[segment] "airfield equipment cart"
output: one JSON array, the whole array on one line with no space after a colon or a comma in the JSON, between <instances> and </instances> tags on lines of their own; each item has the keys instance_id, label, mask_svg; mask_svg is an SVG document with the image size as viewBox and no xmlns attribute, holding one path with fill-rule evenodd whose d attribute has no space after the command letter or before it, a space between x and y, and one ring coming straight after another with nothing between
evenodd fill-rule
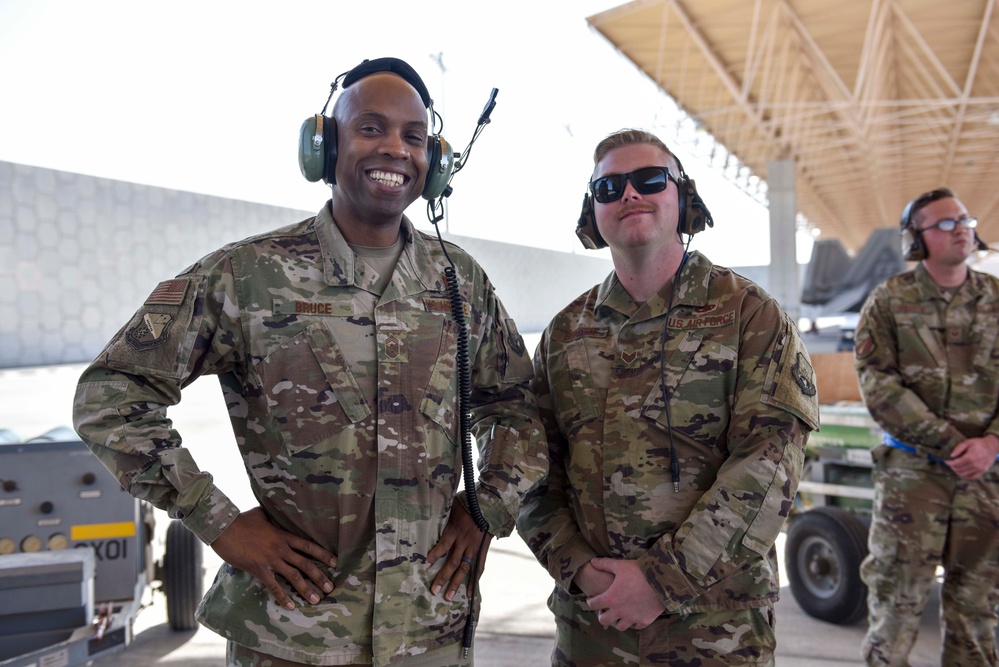
<instances>
[{"instance_id":1,"label":"airfield equipment cart","mask_svg":"<svg viewBox=\"0 0 999 667\"><path fill-rule=\"evenodd\" d=\"M172 521L166 530L163 560L154 561L154 515L152 506L131 497L69 428L59 428L22 443L11 430L0 430L0 667L56 666L71 667L127 646L132 640L134 619L142 607L147 586L165 593L168 623L173 630L186 631L196 628L194 613L203 589L202 545L180 522Z\"/></svg>"}]
</instances>

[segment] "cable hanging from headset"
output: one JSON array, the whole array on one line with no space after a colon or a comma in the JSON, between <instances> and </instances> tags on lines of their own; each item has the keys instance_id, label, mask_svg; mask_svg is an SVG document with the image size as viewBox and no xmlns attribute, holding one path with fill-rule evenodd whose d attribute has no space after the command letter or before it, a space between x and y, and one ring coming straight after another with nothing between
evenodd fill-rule
<instances>
[{"instance_id":1,"label":"cable hanging from headset","mask_svg":"<svg viewBox=\"0 0 999 667\"><path fill-rule=\"evenodd\" d=\"M474 481L474 469L472 461L470 425L471 378L468 355L468 329L464 313L464 308L459 289L456 268L448 252L438 224L443 217L443 201L452 191L450 183L456 173L466 165L472 147L483 129L490 121L489 117L494 107L498 89L494 88L478 120L476 128L463 154L458 155L455 168L449 176L447 185L436 201L428 201L428 216L436 231L440 246L449 265L444 271L446 286L453 316L457 329L458 395L460 445L462 450L462 470L469 512L479 529L484 533L488 532L488 523L483 516L478 504ZM437 215L438 207L441 212Z\"/></svg>"},{"instance_id":2,"label":"cable hanging from headset","mask_svg":"<svg viewBox=\"0 0 999 667\"><path fill-rule=\"evenodd\" d=\"M478 586L478 569L489 532L489 524L482 514L477 497L472 459L471 424L470 402L471 398L471 377L468 350L468 329L454 265L447 251L438 227L435 225L441 246L449 265L444 271L446 284L453 317L457 328L457 348L459 431L463 479L469 513L478 529L483 533L469 574L468 595L468 614L463 634L463 657L467 658L474 634L475 620L475 603Z\"/></svg>"},{"instance_id":3,"label":"cable hanging from headset","mask_svg":"<svg viewBox=\"0 0 999 667\"><path fill-rule=\"evenodd\" d=\"M458 409L459 431L463 479L469 513L478 528L483 534L469 574L468 595L468 613L462 639L463 657L467 658L473 640L475 624L475 601L478 588L478 570L489 531L489 526L481 511L477 498L472 457L471 426L471 377L468 344L469 333L454 263L448 252L438 224L445 216L443 202L452 192L450 184L455 174L462 169L467 162L472 147L485 125L489 123L489 116L495 104L497 89L493 88L489 99L478 121L477 126L464 152L456 155L456 163L440 196L435 200L428 200L427 215L435 230L442 250L449 266L444 269L444 276L457 336Z\"/></svg>"},{"instance_id":4,"label":"cable hanging from headset","mask_svg":"<svg viewBox=\"0 0 999 667\"><path fill-rule=\"evenodd\" d=\"M666 365L665 348L669 330L669 320L672 311L674 299L678 291L681 274L689 257L688 247L693 236L690 235L684 248L684 255L674 275L667 306L660 343L660 385L664 407L669 441L671 478L675 494L679 492L680 482L680 470L674 442L670 408L670 401L673 393L667 390L665 369Z\"/></svg>"}]
</instances>

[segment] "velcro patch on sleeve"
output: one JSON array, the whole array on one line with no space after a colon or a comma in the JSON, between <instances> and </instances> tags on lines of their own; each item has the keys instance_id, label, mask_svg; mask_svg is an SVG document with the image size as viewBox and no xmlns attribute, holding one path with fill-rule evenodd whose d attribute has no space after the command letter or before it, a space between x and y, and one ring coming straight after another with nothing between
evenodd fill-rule
<instances>
[{"instance_id":1,"label":"velcro patch on sleeve","mask_svg":"<svg viewBox=\"0 0 999 667\"><path fill-rule=\"evenodd\" d=\"M792 328L786 327L787 337L783 343L781 353L775 356L768 374L767 388L761 398L763 402L785 410L795 415L813 431L819 427L818 402L815 374L805 347L800 338L794 334Z\"/></svg>"},{"instance_id":2,"label":"velcro patch on sleeve","mask_svg":"<svg viewBox=\"0 0 999 667\"><path fill-rule=\"evenodd\" d=\"M145 306L154 305L167 305L176 306L182 304L189 283L189 279L184 278L161 281L144 302Z\"/></svg>"},{"instance_id":3,"label":"velcro patch on sleeve","mask_svg":"<svg viewBox=\"0 0 999 667\"><path fill-rule=\"evenodd\" d=\"M173 321L173 317L168 314L147 312L143 314L141 322L125 331L125 342L134 350L139 351L151 349L165 344L169 328Z\"/></svg>"},{"instance_id":4,"label":"velcro patch on sleeve","mask_svg":"<svg viewBox=\"0 0 999 667\"><path fill-rule=\"evenodd\" d=\"M164 378L180 378L197 340L195 333L204 314L200 311L195 322L195 307L203 277L194 275L189 277L173 279L160 283L150 296L103 352L107 366L133 374L144 374Z\"/></svg>"},{"instance_id":5,"label":"velcro patch on sleeve","mask_svg":"<svg viewBox=\"0 0 999 667\"><path fill-rule=\"evenodd\" d=\"M877 348L877 342L870 327L864 326L857 331L855 339L854 353L856 358L860 360L864 360L873 355Z\"/></svg>"}]
</instances>

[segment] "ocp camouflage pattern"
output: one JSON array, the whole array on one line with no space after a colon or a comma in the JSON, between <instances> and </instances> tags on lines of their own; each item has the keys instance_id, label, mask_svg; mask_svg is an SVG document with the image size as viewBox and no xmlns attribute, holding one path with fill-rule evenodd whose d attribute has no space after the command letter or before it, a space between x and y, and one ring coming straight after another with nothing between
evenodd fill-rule
<instances>
[{"instance_id":1,"label":"ocp camouflage pattern","mask_svg":"<svg viewBox=\"0 0 999 667\"><path fill-rule=\"evenodd\" d=\"M428 590L443 561L426 570L426 556L442 533L461 481L456 365L457 333L444 283L446 259L436 239L403 222L404 250L381 298L367 290L379 278L355 256L335 226L328 205L315 217L214 251L171 281L164 281L82 376L75 401L75 425L81 436L128 491L179 518L203 541L211 544L239 512L198 466L165 415L186 385L205 373L219 376L236 440L256 499L276 524L339 555L339 567L327 572L337 587L319 605L309 605L282 581L297 605L294 611L283 609L253 577L224 564L199 609L199 620L229 640L280 658L311 664L390 663L394 659L440 649L460 641L468 605L463 585L451 603ZM472 376L471 431L479 450L479 504L494 536L512 533L521 499L548 471L543 435L528 382L532 371L519 334L478 263L451 243L447 251L455 263L469 332L468 351Z\"/></svg>"},{"instance_id":2,"label":"ocp camouflage pattern","mask_svg":"<svg viewBox=\"0 0 999 667\"><path fill-rule=\"evenodd\" d=\"M715 612L667 614L645 629L620 631L599 626L596 614L572 619L556 617L557 641L551 656L551 667L610 667L660 665L667 667L713 667L746 666L761 667L774 664L773 656L776 646L776 616L772 605L744 609L727 609ZM557 587L554 595L564 598L570 595Z\"/></svg>"},{"instance_id":3,"label":"ocp camouflage pattern","mask_svg":"<svg viewBox=\"0 0 999 667\"><path fill-rule=\"evenodd\" d=\"M570 651L575 642L605 644L604 652L564 663L578 666L612 664L612 648L621 644L615 630L603 631L572 578L594 556L636 560L666 607L666 614L642 633L664 633L679 615L767 607L780 596L774 542L789 514L801 472L807 434L819 426L815 379L807 352L793 324L771 297L747 280L693 252L682 272L662 345L671 284L643 305L636 305L613 274L558 313L544 333L535 355L535 389L549 441L550 477L526 500L517 528L558 585L549 602L560 628L556 650ZM675 494L670 471L671 440L680 462L679 492ZM669 395L669 411L664 410L662 379ZM643 650L639 664L653 664ZM731 646L733 661L741 646Z\"/></svg>"},{"instance_id":4,"label":"ocp camouflage pattern","mask_svg":"<svg viewBox=\"0 0 999 667\"><path fill-rule=\"evenodd\" d=\"M944 299L921 263L914 270L894 276L875 288L866 301L856 328L855 345L856 366L864 400L873 418L896 439L916 448L921 455L947 459L955 446L966 439L999 431L999 279L971 270L968 278L949 302Z\"/></svg>"},{"instance_id":5,"label":"ocp camouflage pattern","mask_svg":"<svg viewBox=\"0 0 999 667\"><path fill-rule=\"evenodd\" d=\"M999 279L970 269L968 279L949 295L942 293L921 262L913 270L891 277L873 290L863 306L855 340L856 367L864 399L875 422L913 452L881 445L873 451L875 498L869 538L869 553L861 565L861 576L868 589L868 629L860 652L868 666L907 665L939 566L945 570L941 593L941 664L946 667L966 665L999 666L995 639L999 601L999 467L995 464L978 480L962 479L945 464L959 442L999 431Z\"/></svg>"}]
</instances>

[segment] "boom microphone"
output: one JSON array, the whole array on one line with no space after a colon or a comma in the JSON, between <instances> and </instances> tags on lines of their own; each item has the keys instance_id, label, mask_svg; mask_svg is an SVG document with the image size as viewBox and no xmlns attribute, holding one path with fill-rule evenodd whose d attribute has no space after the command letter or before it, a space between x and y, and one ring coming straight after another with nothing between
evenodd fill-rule
<instances>
[{"instance_id":1,"label":"boom microphone","mask_svg":"<svg viewBox=\"0 0 999 667\"><path fill-rule=\"evenodd\" d=\"M495 105L495 100L498 92L498 88L493 88L487 103L484 108L479 118L477 125L481 126L490 122L489 117Z\"/></svg>"}]
</instances>

